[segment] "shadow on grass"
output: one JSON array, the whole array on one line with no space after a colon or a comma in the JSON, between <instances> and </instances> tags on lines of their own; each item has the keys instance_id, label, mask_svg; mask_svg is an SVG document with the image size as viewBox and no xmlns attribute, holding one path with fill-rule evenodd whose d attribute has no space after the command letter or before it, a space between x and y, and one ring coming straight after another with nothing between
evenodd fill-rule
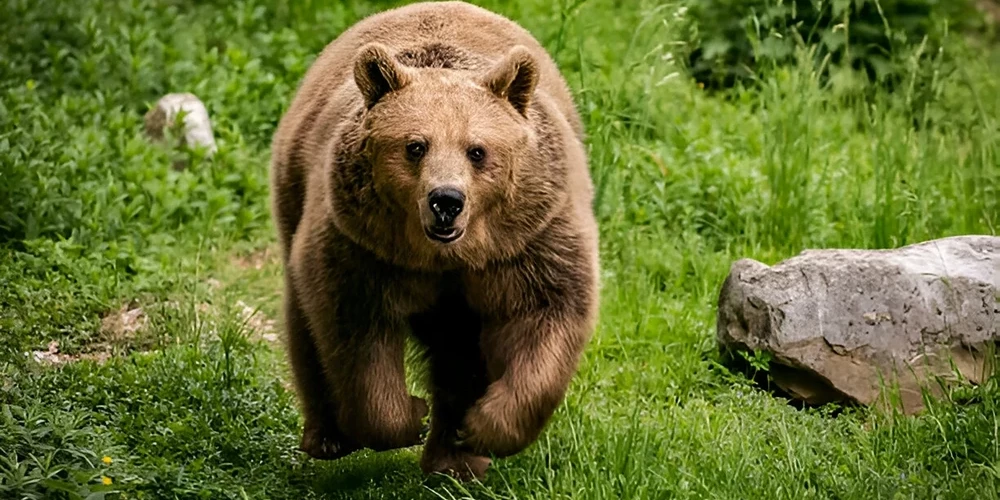
<instances>
[{"instance_id":1,"label":"shadow on grass","mask_svg":"<svg viewBox=\"0 0 1000 500\"><path fill-rule=\"evenodd\" d=\"M419 458L422 448L416 447L407 449L384 452L360 451L344 458L332 461L312 461L313 466L303 479L310 489L324 498L437 498L428 488L440 484L441 478L426 477L419 468Z\"/></svg>"},{"instance_id":2,"label":"shadow on grass","mask_svg":"<svg viewBox=\"0 0 1000 500\"><path fill-rule=\"evenodd\" d=\"M491 491L490 483L499 488L504 467L492 471L485 483L473 482L462 484L447 476L439 474L426 475L419 469L419 458L423 448L419 446L411 448L384 452L361 451L344 458L332 461L320 461L308 459L305 467L294 472L290 482L296 491L308 491L317 498L330 499L463 499L473 497L478 498L497 498Z\"/></svg>"}]
</instances>

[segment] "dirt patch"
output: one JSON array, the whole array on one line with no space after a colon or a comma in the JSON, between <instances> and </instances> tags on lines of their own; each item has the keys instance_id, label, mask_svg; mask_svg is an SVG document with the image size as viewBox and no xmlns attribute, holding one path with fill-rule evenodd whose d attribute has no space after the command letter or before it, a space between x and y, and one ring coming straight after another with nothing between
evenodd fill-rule
<instances>
[{"instance_id":1,"label":"dirt patch","mask_svg":"<svg viewBox=\"0 0 1000 500\"><path fill-rule=\"evenodd\" d=\"M117 353L133 350L142 350L144 342L142 335L149 326L150 320L145 310L135 301L131 301L103 317L99 333L93 341L83 346L78 352L68 353L60 351L60 342L56 340L49 341L45 350L38 350L27 353L38 363L50 365L61 365L83 360L90 360L99 363L104 363ZM249 336L273 344L279 343L276 321L240 299L236 304L236 312L247 328ZM215 308L208 303L201 303L195 306L199 314L212 314ZM165 302L150 307L179 307L176 302Z\"/></svg>"},{"instance_id":2,"label":"dirt patch","mask_svg":"<svg viewBox=\"0 0 1000 500\"><path fill-rule=\"evenodd\" d=\"M233 261L237 268L246 269L252 269L259 270L266 266L277 262L277 254L270 246L260 250L256 251L247 255L240 255L235 257Z\"/></svg>"},{"instance_id":3,"label":"dirt patch","mask_svg":"<svg viewBox=\"0 0 1000 500\"><path fill-rule=\"evenodd\" d=\"M149 321L145 311L133 301L122 305L118 310L110 313L102 318L99 334L95 341L87 344L78 352L74 353L61 352L59 340L50 341L45 350L31 351L31 356L36 361L43 364L58 365L84 360L90 360L102 364L112 357L117 347L129 347L136 343L136 339L148 325Z\"/></svg>"},{"instance_id":4,"label":"dirt patch","mask_svg":"<svg viewBox=\"0 0 1000 500\"><path fill-rule=\"evenodd\" d=\"M32 351L32 358L37 362L44 364L59 365L82 360L91 360L100 363L106 362L111 356L110 349L104 349L74 354L61 353L59 350L59 342L55 340L48 343L46 351Z\"/></svg>"},{"instance_id":5,"label":"dirt patch","mask_svg":"<svg viewBox=\"0 0 1000 500\"><path fill-rule=\"evenodd\" d=\"M121 343L130 341L134 339L139 331L145 328L148 324L148 318L144 310L133 302L125 304L118 310L102 318L101 333L105 340L114 343Z\"/></svg>"},{"instance_id":6,"label":"dirt patch","mask_svg":"<svg viewBox=\"0 0 1000 500\"><path fill-rule=\"evenodd\" d=\"M978 0L976 4L978 8L995 22L1000 22L1000 1L996 0Z\"/></svg>"},{"instance_id":7,"label":"dirt patch","mask_svg":"<svg viewBox=\"0 0 1000 500\"><path fill-rule=\"evenodd\" d=\"M240 300L236 303L240 310L239 313L246 325L254 335L268 342L273 343L277 342L278 338L275 321L267 316L263 313Z\"/></svg>"}]
</instances>

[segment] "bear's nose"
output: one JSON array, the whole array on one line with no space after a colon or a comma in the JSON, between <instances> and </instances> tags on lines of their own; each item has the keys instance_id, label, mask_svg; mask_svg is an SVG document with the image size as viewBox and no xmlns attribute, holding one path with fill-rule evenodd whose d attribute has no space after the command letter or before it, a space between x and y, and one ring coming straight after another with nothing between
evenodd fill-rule
<instances>
[{"instance_id":1,"label":"bear's nose","mask_svg":"<svg viewBox=\"0 0 1000 500\"><path fill-rule=\"evenodd\" d=\"M433 189L428 196L428 200L431 211L435 218L435 225L440 226L451 226L455 219L461 212L464 206L464 202L465 198L464 194L456 189L447 187Z\"/></svg>"}]
</instances>

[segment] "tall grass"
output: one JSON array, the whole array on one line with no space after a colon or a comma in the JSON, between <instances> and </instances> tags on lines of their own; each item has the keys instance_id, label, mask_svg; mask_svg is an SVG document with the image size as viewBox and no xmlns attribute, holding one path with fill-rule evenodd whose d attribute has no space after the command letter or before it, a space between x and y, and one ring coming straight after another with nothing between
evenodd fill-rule
<instances>
[{"instance_id":1,"label":"tall grass","mask_svg":"<svg viewBox=\"0 0 1000 500\"><path fill-rule=\"evenodd\" d=\"M795 409L720 366L714 339L715 300L732 260L747 256L771 263L810 247L887 248L958 233L996 234L1000 218L998 139L1000 53L951 34L936 53L911 43L895 56L903 82L889 89L831 71L812 45L794 45L791 64L762 66L755 80L723 92L707 92L689 76L690 2L596 0L477 2L516 18L553 52L573 89L585 124L601 234L602 306L600 323L566 401L538 444L519 456L495 462L485 485L461 485L419 474L416 449L381 454L363 453L335 462L314 462L295 452L300 424L280 346L256 339L239 314L241 300L279 320L281 266L264 258L259 268L240 263L244 255L275 246L268 213L267 166L269 138L309 62L330 38L364 15L401 2L208 2L127 0L70 2L10 0L0 4L0 255L0 497L46 498L95 492L103 475L131 498L996 498L1000 482L996 379L932 405L927 415L906 418L863 410ZM185 172L171 169L172 154L142 137L142 115L157 96L190 90L206 101L220 148L213 159L193 157ZM64 352L75 353L104 341L100 318L134 298L150 317L150 328L104 365L82 361L55 368L34 363L30 354L56 339Z\"/></svg>"}]
</instances>

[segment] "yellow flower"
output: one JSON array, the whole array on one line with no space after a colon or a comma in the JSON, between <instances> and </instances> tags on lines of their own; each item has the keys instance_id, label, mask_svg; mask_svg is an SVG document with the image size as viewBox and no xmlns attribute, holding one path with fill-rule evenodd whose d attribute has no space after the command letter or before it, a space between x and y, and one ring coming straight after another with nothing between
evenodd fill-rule
<instances>
[{"instance_id":1,"label":"yellow flower","mask_svg":"<svg viewBox=\"0 0 1000 500\"><path fill-rule=\"evenodd\" d=\"M101 461L105 464L110 465L112 462L112 458L108 456L104 456Z\"/></svg>"},{"instance_id":2,"label":"yellow flower","mask_svg":"<svg viewBox=\"0 0 1000 500\"><path fill-rule=\"evenodd\" d=\"M111 478L102 475L101 478L102 484L107 485L111 485L113 481L112 480Z\"/></svg>"}]
</instances>

